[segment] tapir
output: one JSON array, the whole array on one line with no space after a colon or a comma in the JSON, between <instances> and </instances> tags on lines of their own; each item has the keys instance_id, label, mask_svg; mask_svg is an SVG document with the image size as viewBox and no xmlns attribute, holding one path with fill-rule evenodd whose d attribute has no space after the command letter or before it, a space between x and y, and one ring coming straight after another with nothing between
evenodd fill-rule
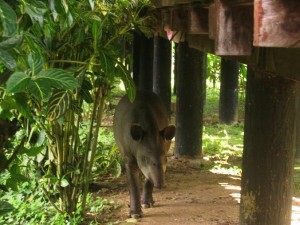
<instances>
[{"instance_id":1,"label":"tapir","mask_svg":"<svg viewBox=\"0 0 300 225\"><path fill-rule=\"evenodd\" d=\"M141 207L146 208L152 207L154 203L152 195L153 187L160 188L165 187L165 175L167 159L167 154L171 141L175 134L176 129L174 125L169 125L169 117L165 106L159 96L149 91L137 91L133 102L130 101L127 95L122 98L118 104L115 111L113 125L115 140L124 158L130 197L130 208L129 217L137 218L142 216L142 211ZM140 170L145 178L142 193L142 197L140 194Z\"/></svg>"}]
</instances>

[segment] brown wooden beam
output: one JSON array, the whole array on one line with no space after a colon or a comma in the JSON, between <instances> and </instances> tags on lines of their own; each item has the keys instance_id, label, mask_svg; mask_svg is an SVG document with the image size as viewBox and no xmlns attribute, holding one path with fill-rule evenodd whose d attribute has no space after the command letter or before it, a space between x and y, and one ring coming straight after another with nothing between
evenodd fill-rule
<instances>
[{"instance_id":1,"label":"brown wooden beam","mask_svg":"<svg viewBox=\"0 0 300 225\"><path fill-rule=\"evenodd\" d=\"M296 47L300 47L300 0L254 0L254 46L275 47L286 47L291 48Z\"/></svg>"},{"instance_id":2,"label":"brown wooden beam","mask_svg":"<svg viewBox=\"0 0 300 225\"><path fill-rule=\"evenodd\" d=\"M210 39L209 39L207 35L193 35L189 34L186 36L187 42L188 40L189 47L194 48L201 51L206 52L214 53L215 51L214 41Z\"/></svg>"},{"instance_id":3,"label":"brown wooden beam","mask_svg":"<svg viewBox=\"0 0 300 225\"><path fill-rule=\"evenodd\" d=\"M171 30L178 31L186 32L187 31L188 23L187 19L188 17L188 10L185 8L173 8L171 12L171 22L170 26Z\"/></svg>"},{"instance_id":4,"label":"brown wooden beam","mask_svg":"<svg viewBox=\"0 0 300 225\"><path fill-rule=\"evenodd\" d=\"M189 8L188 19L188 27L187 32L190 34L208 34L208 9L206 8L201 8L191 7L193 8Z\"/></svg>"},{"instance_id":5,"label":"brown wooden beam","mask_svg":"<svg viewBox=\"0 0 300 225\"><path fill-rule=\"evenodd\" d=\"M215 6L216 38L215 36L216 54L219 55L250 55L252 50L252 26L253 28L252 18L253 12L252 7L231 7L227 0L215 0Z\"/></svg>"},{"instance_id":6,"label":"brown wooden beam","mask_svg":"<svg viewBox=\"0 0 300 225\"><path fill-rule=\"evenodd\" d=\"M209 7L209 38L211 39L215 39L216 28L215 13L216 13L215 10L215 4L211 4Z\"/></svg>"}]
</instances>

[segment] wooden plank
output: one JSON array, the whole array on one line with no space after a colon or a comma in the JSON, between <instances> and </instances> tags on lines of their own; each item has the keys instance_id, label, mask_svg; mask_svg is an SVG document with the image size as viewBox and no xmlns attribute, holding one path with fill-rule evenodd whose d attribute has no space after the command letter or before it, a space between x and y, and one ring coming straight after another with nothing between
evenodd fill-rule
<instances>
[{"instance_id":1,"label":"wooden plank","mask_svg":"<svg viewBox=\"0 0 300 225\"><path fill-rule=\"evenodd\" d=\"M216 55L250 55L252 48L252 33L253 21L252 16L253 11L252 7L243 6L237 7L229 5L227 0L215 0L215 9L216 13L215 17L216 21L216 35L215 39L216 47Z\"/></svg>"},{"instance_id":2,"label":"wooden plank","mask_svg":"<svg viewBox=\"0 0 300 225\"><path fill-rule=\"evenodd\" d=\"M215 51L214 41L210 39L209 39L207 35L199 34L201 35L195 34L188 34L186 38L186 39L188 42L190 48L194 48L203 52L207 52L214 53Z\"/></svg>"},{"instance_id":3,"label":"wooden plank","mask_svg":"<svg viewBox=\"0 0 300 225\"><path fill-rule=\"evenodd\" d=\"M213 0L152 0L156 6L166 7L167 6L173 6L183 4L192 4L194 3L199 4L199 3L201 4L209 2L213 2Z\"/></svg>"},{"instance_id":4,"label":"wooden plank","mask_svg":"<svg viewBox=\"0 0 300 225\"><path fill-rule=\"evenodd\" d=\"M300 0L254 0L254 46L275 47L286 47L291 48L295 47L300 48Z\"/></svg>"},{"instance_id":5,"label":"wooden plank","mask_svg":"<svg viewBox=\"0 0 300 225\"><path fill-rule=\"evenodd\" d=\"M161 12L161 21L162 19L161 23L160 21L157 22L160 23L163 29L169 29L171 26L171 11L166 9L164 10L159 11ZM159 20L159 18L157 19Z\"/></svg>"},{"instance_id":6,"label":"wooden plank","mask_svg":"<svg viewBox=\"0 0 300 225\"><path fill-rule=\"evenodd\" d=\"M171 30L177 31L181 31L185 32L187 31L188 23L187 19L188 15L188 9L183 7L173 8L171 12L171 24L170 26Z\"/></svg>"},{"instance_id":7,"label":"wooden plank","mask_svg":"<svg viewBox=\"0 0 300 225\"><path fill-rule=\"evenodd\" d=\"M209 38L211 39L215 39L216 28L215 11L215 4L211 4L209 7Z\"/></svg>"},{"instance_id":8,"label":"wooden plank","mask_svg":"<svg viewBox=\"0 0 300 225\"><path fill-rule=\"evenodd\" d=\"M189 7L188 20L188 28L187 32L190 34L208 34L208 9L204 8L195 7L191 7L190 9Z\"/></svg>"}]
</instances>

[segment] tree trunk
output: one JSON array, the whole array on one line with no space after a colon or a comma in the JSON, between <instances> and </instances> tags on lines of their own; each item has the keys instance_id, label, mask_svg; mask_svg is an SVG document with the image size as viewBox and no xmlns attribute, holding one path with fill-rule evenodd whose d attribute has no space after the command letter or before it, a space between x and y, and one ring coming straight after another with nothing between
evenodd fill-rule
<instances>
[{"instance_id":1,"label":"tree trunk","mask_svg":"<svg viewBox=\"0 0 300 225\"><path fill-rule=\"evenodd\" d=\"M171 108L171 54L171 45L170 41L159 36L155 36L154 41L154 57L153 62L154 60L153 67L153 91L159 95L162 99L165 104L168 111L170 114Z\"/></svg>"},{"instance_id":2,"label":"tree trunk","mask_svg":"<svg viewBox=\"0 0 300 225\"><path fill-rule=\"evenodd\" d=\"M204 83L203 75L205 68L204 64L205 54L197 50L188 47L186 42L178 43L178 61L177 87L176 94L177 92L176 109L176 127L177 125L176 135L175 154L178 156L186 155L192 157L197 157L202 155L202 133L203 123L202 119L203 115L203 81Z\"/></svg>"},{"instance_id":3,"label":"tree trunk","mask_svg":"<svg viewBox=\"0 0 300 225\"><path fill-rule=\"evenodd\" d=\"M221 63L221 73L220 77L221 85L220 89L219 110L219 122L222 123L229 124L233 124L237 122L238 120L238 84L239 68L239 64L238 62L222 58Z\"/></svg>"},{"instance_id":4,"label":"tree trunk","mask_svg":"<svg viewBox=\"0 0 300 225\"><path fill-rule=\"evenodd\" d=\"M248 68L246 103L245 126L242 181L241 188L240 225L288 225L291 221L291 212L294 156L296 122L296 82L278 77L271 77L266 71L255 71L255 75L251 68Z\"/></svg>"},{"instance_id":5,"label":"tree trunk","mask_svg":"<svg viewBox=\"0 0 300 225\"><path fill-rule=\"evenodd\" d=\"M143 90L147 90L152 91L153 81L153 38L149 38L149 39L143 34L135 32L134 36L133 53L133 80L134 80L137 87L137 89Z\"/></svg>"}]
</instances>

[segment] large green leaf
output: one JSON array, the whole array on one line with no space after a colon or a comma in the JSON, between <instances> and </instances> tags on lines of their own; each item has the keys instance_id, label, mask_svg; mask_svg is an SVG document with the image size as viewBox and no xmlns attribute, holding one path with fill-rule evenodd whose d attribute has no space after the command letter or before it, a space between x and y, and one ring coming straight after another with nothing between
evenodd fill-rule
<instances>
[{"instance_id":1,"label":"large green leaf","mask_svg":"<svg viewBox=\"0 0 300 225\"><path fill-rule=\"evenodd\" d=\"M15 102L15 107L25 118L29 118L33 115L31 115L31 110L28 103L28 99L26 94L24 93L16 93L18 94L14 94L14 97L13 95Z\"/></svg>"},{"instance_id":2,"label":"large green leaf","mask_svg":"<svg viewBox=\"0 0 300 225\"><path fill-rule=\"evenodd\" d=\"M43 149L44 148L40 146L37 146L33 147L29 149L24 148L22 152L21 153L21 154L25 154L29 156L30 157L36 157Z\"/></svg>"},{"instance_id":3,"label":"large green leaf","mask_svg":"<svg viewBox=\"0 0 300 225\"><path fill-rule=\"evenodd\" d=\"M73 73L66 70L54 68L50 69L41 71L38 75L34 77L34 80L41 82L39 83L44 83L48 85L49 86L54 87L58 89L65 89L65 90L77 88L79 85L76 79L74 78Z\"/></svg>"},{"instance_id":4,"label":"large green leaf","mask_svg":"<svg viewBox=\"0 0 300 225\"><path fill-rule=\"evenodd\" d=\"M14 207L9 203L4 201L0 201L0 216L2 216L14 210Z\"/></svg>"},{"instance_id":5,"label":"large green leaf","mask_svg":"<svg viewBox=\"0 0 300 225\"><path fill-rule=\"evenodd\" d=\"M33 75L37 74L42 71L43 66L43 62L44 64L42 56L34 52L31 52L28 56L28 63L31 69Z\"/></svg>"},{"instance_id":6,"label":"large green leaf","mask_svg":"<svg viewBox=\"0 0 300 225\"><path fill-rule=\"evenodd\" d=\"M85 102L89 103L93 103L93 99L91 93L88 91L90 90L82 89L81 88L80 92L79 92Z\"/></svg>"},{"instance_id":7,"label":"large green leaf","mask_svg":"<svg viewBox=\"0 0 300 225\"><path fill-rule=\"evenodd\" d=\"M12 71L13 70L16 68L17 64L15 59L5 50L0 48L0 59L6 68L7 68Z\"/></svg>"},{"instance_id":8,"label":"large green leaf","mask_svg":"<svg viewBox=\"0 0 300 225\"><path fill-rule=\"evenodd\" d=\"M31 112L30 108L28 104L27 97L25 93L16 93L18 94L10 95L5 95L5 96L0 103L0 108L2 108L8 110L13 110L17 109L24 117L29 118L31 117Z\"/></svg>"},{"instance_id":9,"label":"large green leaf","mask_svg":"<svg viewBox=\"0 0 300 225\"><path fill-rule=\"evenodd\" d=\"M29 84L28 89L30 90L30 94L35 97L38 101L48 101L49 97L50 98L52 91L50 84L42 80L37 80L33 79Z\"/></svg>"},{"instance_id":10,"label":"large green leaf","mask_svg":"<svg viewBox=\"0 0 300 225\"><path fill-rule=\"evenodd\" d=\"M93 101L92 94L91 96L90 90L94 89L93 88L92 84L86 79L85 78L82 82L81 87L79 91L79 93L85 102L86 101L88 103L92 103Z\"/></svg>"},{"instance_id":11,"label":"large green leaf","mask_svg":"<svg viewBox=\"0 0 300 225\"><path fill-rule=\"evenodd\" d=\"M31 51L36 52L41 54L45 52L46 51L46 47L42 40L42 38L40 38L29 32L24 32L23 35L24 41L28 46L28 47Z\"/></svg>"},{"instance_id":12,"label":"large green leaf","mask_svg":"<svg viewBox=\"0 0 300 225\"><path fill-rule=\"evenodd\" d=\"M61 91L54 93L52 97L49 99L47 117L49 121L51 121L55 120L62 116L70 107L71 99L72 98L71 94L67 91Z\"/></svg>"},{"instance_id":13,"label":"large green leaf","mask_svg":"<svg viewBox=\"0 0 300 225\"><path fill-rule=\"evenodd\" d=\"M17 93L22 91L27 87L30 82L31 81L29 76L26 73L22 72L14 72L9 78L6 83L7 88L7 92L10 93Z\"/></svg>"},{"instance_id":14,"label":"large green leaf","mask_svg":"<svg viewBox=\"0 0 300 225\"><path fill-rule=\"evenodd\" d=\"M135 97L136 92L136 88L134 82L132 78L129 74L124 66L120 63L119 62L118 66L121 70L120 74L119 75L122 80L124 84L127 95L132 103Z\"/></svg>"},{"instance_id":15,"label":"large green leaf","mask_svg":"<svg viewBox=\"0 0 300 225\"><path fill-rule=\"evenodd\" d=\"M2 36L7 37L9 37L15 35L18 29L18 26L17 17L14 11L5 1L1 0L0 1L0 20L2 24L3 31L2 32Z\"/></svg>"},{"instance_id":16,"label":"large green leaf","mask_svg":"<svg viewBox=\"0 0 300 225\"><path fill-rule=\"evenodd\" d=\"M9 50L16 47L21 43L22 39L22 35L16 35L14 36L9 38L1 42L0 43L0 48L3 49Z\"/></svg>"},{"instance_id":17,"label":"large green leaf","mask_svg":"<svg viewBox=\"0 0 300 225\"><path fill-rule=\"evenodd\" d=\"M43 19L44 14L48 11L47 5L43 2L41 1L31 0L27 2L25 0L24 3L25 3L24 6L25 12L29 15L32 21L33 22L37 21L42 27L44 18Z\"/></svg>"}]
</instances>

